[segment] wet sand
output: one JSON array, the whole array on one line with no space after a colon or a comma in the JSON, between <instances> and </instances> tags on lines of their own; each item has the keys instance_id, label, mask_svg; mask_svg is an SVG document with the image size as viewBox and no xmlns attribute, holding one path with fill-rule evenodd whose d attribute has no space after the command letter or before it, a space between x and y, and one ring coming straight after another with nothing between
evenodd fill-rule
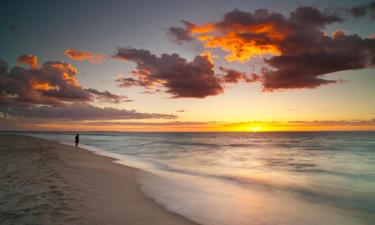
<instances>
[{"instance_id":1,"label":"wet sand","mask_svg":"<svg viewBox=\"0 0 375 225\"><path fill-rule=\"evenodd\" d=\"M56 142L23 136L9 135L0 135L0 225L44 224L95 225L127 225L165 225L196 224L180 216L167 211L141 192L136 182L136 176L140 173L146 173L137 169L113 163L111 158L97 155L89 151L60 144Z\"/></svg>"}]
</instances>

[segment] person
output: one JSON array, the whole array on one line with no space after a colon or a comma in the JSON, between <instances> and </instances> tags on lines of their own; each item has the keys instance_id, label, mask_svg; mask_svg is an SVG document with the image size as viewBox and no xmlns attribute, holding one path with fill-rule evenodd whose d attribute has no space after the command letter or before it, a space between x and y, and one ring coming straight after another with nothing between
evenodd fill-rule
<instances>
[{"instance_id":1,"label":"person","mask_svg":"<svg viewBox=\"0 0 375 225\"><path fill-rule=\"evenodd\" d=\"M75 146L77 147L79 143L79 134L76 134L75 139Z\"/></svg>"}]
</instances>

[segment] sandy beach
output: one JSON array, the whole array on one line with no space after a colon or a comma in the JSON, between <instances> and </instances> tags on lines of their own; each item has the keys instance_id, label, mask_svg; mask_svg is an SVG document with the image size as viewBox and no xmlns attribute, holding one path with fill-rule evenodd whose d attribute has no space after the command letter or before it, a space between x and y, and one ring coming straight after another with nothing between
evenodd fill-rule
<instances>
[{"instance_id":1,"label":"sandy beach","mask_svg":"<svg viewBox=\"0 0 375 225\"><path fill-rule=\"evenodd\" d=\"M172 213L157 205L153 200L142 194L135 180L138 173L143 173L141 170L113 163L111 158L97 155L89 151L60 144L56 142L23 136L9 135L0 135L0 225L25 224L84 224L113 225L117 224L142 225L150 224L155 225L161 224L166 225L195 224L180 216Z\"/></svg>"}]
</instances>

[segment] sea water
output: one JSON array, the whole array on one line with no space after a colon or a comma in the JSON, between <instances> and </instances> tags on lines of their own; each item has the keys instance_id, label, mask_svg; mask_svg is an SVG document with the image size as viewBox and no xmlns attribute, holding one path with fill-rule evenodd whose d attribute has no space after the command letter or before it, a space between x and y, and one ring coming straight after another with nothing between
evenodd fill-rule
<instances>
[{"instance_id":1,"label":"sea water","mask_svg":"<svg viewBox=\"0 0 375 225\"><path fill-rule=\"evenodd\" d=\"M291 132L247 133L134 133L112 132L89 132L79 134L82 146L102 154L118 158L117 162L136 167L151 172L139 174L138 181L143 192L167 209L199 223L207 225L328 225L348 225L375 224L375 132ZM26 134L73 144L75 134L64 132L34 132Z\"/></svg>"}]
</instances>

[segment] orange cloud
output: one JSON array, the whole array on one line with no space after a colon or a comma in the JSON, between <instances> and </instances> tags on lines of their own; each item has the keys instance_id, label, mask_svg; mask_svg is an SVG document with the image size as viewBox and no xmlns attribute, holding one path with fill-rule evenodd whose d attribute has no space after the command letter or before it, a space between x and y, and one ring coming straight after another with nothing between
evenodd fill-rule
<instances>
[{"instance_id":1,"label":"orange cloud","mask_svg":"<svg viewBox=\"0 0 375 225\"><path fill-rule=\"evenodd\" d=\"M78 73L77 69L73 65L59 61L49 61L42 64L36 69L27 69L19 67L14 67L8 71L7 67L8 63L0 58L0 105L6 105L10 108L14 105L22 106L25 105L29 106L38 105L60 106L78 102L88 103L97 100L113 103L119 103L125 101L130 101L127 97L114 94L108 91L101 91L91 88L86 89L81 87L76 77ZM37 56L25 55L18 58L18 61L27 63L29 65L37 65Z\"/></svg>"},{"instance_id":2,"label":"orange cloud","mask_svg":"<svg viewBox=\"0 0 375 225\"><path fill-rule=\"evenodd\" d=\"M340 37L342 37L346 35L346 31L344 30L337 30L333 32L332 35L334 39L336 39Z\"/></svg>"},{"instance_id":3,"label":"orange cloud","mask_svg":"<svg viewBox=\"0 0 375 225\"><path fill-rule=\"evenodd\" d=\"M346 19L334 12L324 11L314 7L306 6L301 6L292 11L286 16L277 12L271 12L265 9L258 9L253 12L242 11L237 9L224 14L223 18L217 22L198 25L182 20L183 27L178 28L174 27L168 30L169 34L176 43L180 43L195 40L202 42L205 50L215 48L227 51L226 60L230 62L237 61L243 63L257 56L263 56L264 65L259 65L260 73L248 81L258 81L262 83L263 91L270 91L286 89L316 88L323 85L341 83L341 80L326 79L325 75L340 71L361 69L374 67L375 63L373 59L375 55L375 38L363 38L356 34L350 35L341 30L335 31L332 36L325 33L324 28L329 24L342 22ZM231 70L223 79L228 83L236 83L244 76Z\"/></svg>"},{"instance_id":4,"label":"orange cloud","mask_svg":"<svg viewBox=\"0 0 375 225\"><path fill-rule=\"evenodd\" d=\"M60 88L57 86L53 86L46 82L42 82L34 81L32 83L31 81L32 87L33 89L39 91L46 91L53 90L57 90Z\"/></svg>"},{"instance_id":5,"label":"orange cloud","mask_svg":"<svg viewBox=\"0 0 375 225\"><path fill-rule=\"evenodd\" d=\"M94 63L100 63L101 61L104 57L104 55L96 53L91 53L87 51L79 51L70 48L65 50L65 55L69 58L75 60L81 61L86 60L89 62Z\"/></svg>"},{"instance_id":6,"label":"orange cloud","mask_svg":"<svg viewBox=\"0 0 375 225\"><path fill-rule=\"evenodd\" d=\"M76 87L80 87L80 85L78 81L75 77L78 73L77 69L72 65L67 63L59 62L53 62L49 64L50 67L55 69L61 73L62 75L62 79L71 85Z\"/></svg>"},{"instance_id":7,"label":"orange cloud","mask_svg":"<svg viewBox=\"0 0 375 225\"><path fill-rule=\"evenodd\" d=\"M214 58L216 58L216 56L209 51L204 51L199 55L205 57L206 57L209 62L213 65L214 65Z\"/></svg>"},{"instance_id":8,"label":"orange cloud","mask_svg":"<svg viewBox=\"0 0 375 225\"><path fill-rule=\"evenodd\" d=\"M34 69L38 69L40 66L38 62L38 57L30 54L26 54L19 56L19 57L17 61L18 63L22 64L26 64L30 66L30 68Z\"/></svg>"},{"instance_id":9,"label":"orange cloud","mask_svg":"<svg viewBox=\"0 0 375 225\"><path fill-rule=\"evenodd\" d=\"M206 33L214 31L215 27L215 26L216 25L209 23L201 25L189 24L188 28L189 27L192 33Z\"/></svg>"},{"instance_id":10,"label":"orange cloud","mask_svg":"<svg viewBox=\"0 0 375 225\"><path fill-rule=\"evenodd\" d=\"M255 56L267 54L276 55L281 55L280 47L274 42L283 40L286 36L285 31L283 31L274 24L270 23L261 23L259 24L230 24L224 29L220 26L216 24L192 25L186 27L192 34L196 34L196 39L204 43L205 48L220 48L229 53L226 57L229 62L236 61L244 62Z\"/></svg>"}]
</instances>

